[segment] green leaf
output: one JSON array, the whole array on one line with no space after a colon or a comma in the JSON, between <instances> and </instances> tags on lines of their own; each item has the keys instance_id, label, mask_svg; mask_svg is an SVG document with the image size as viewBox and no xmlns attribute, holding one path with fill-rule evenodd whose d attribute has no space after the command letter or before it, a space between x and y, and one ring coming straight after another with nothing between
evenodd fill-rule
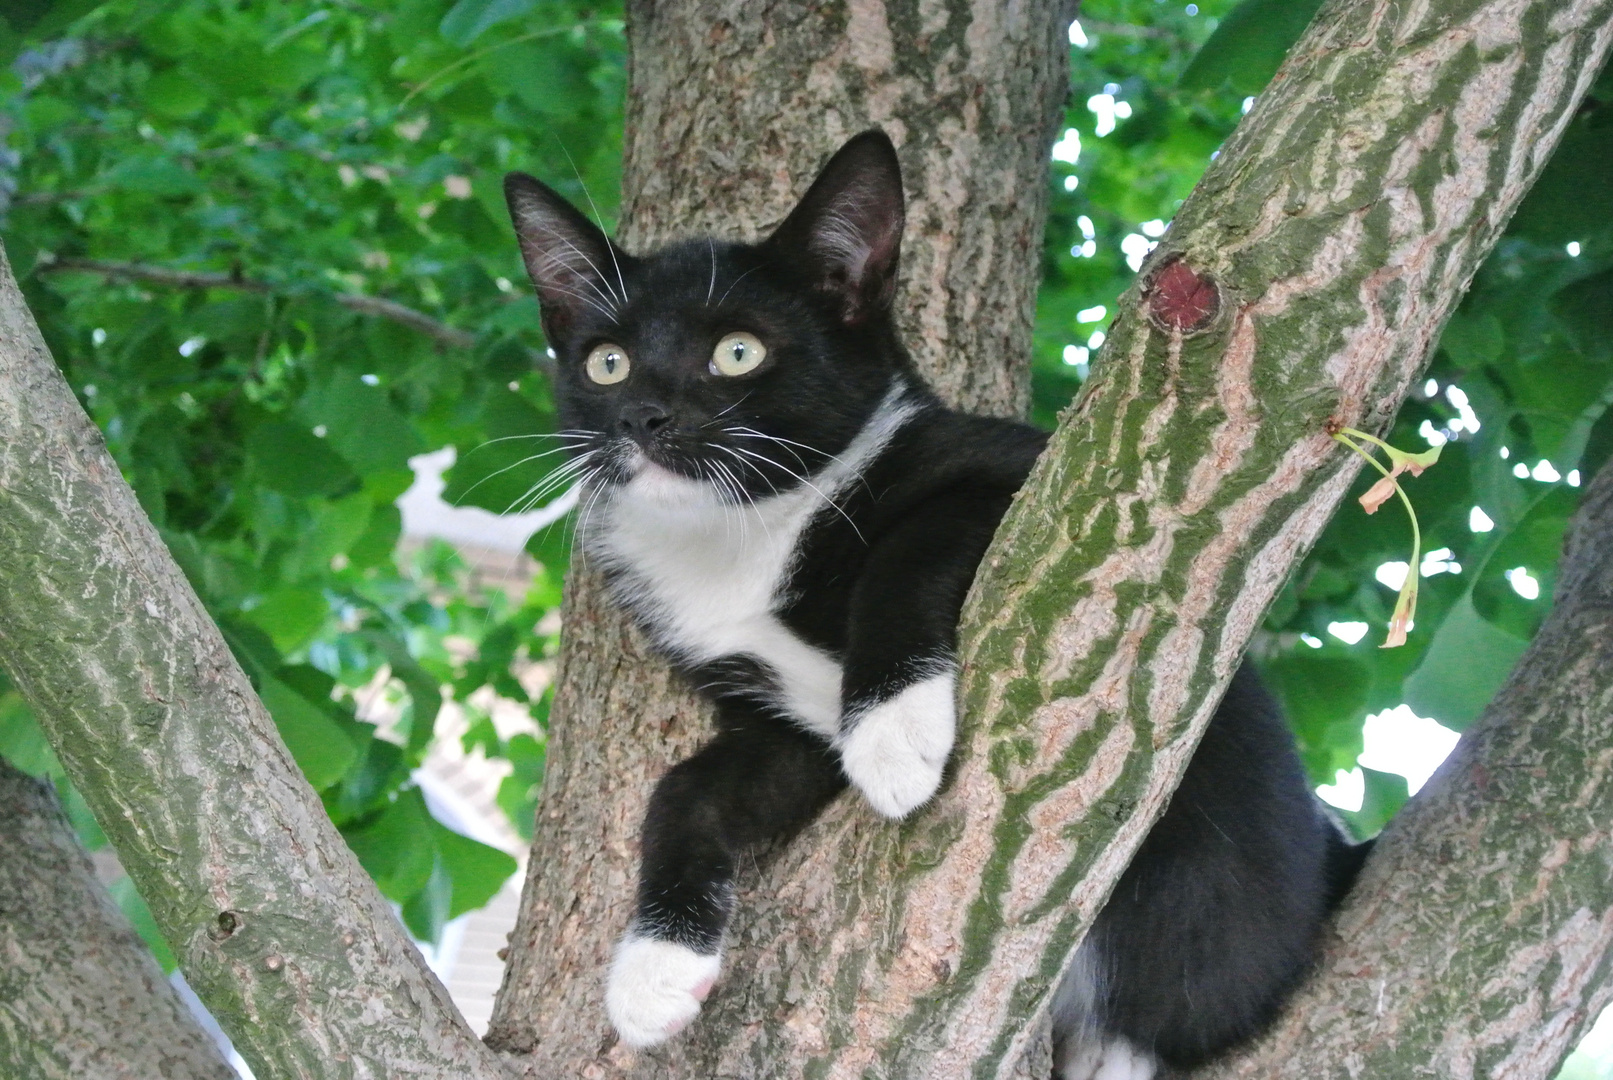
<instances>
[{"instance_id":1,"label":"green leaf","mask_svg":"<svg viewBox=\"0 0 1613 1080\"><path fill-rule=\"evenodd\" d=\"M344 829L343 835L351 849L385 896L398 903L405 903L425 887L433 874L437 861L435 822L431 819L419 790L412 788L403 792L381 813L361 827Z\"/></svg>"},{"instance_id":2,"label":"green leaf","mask_svg":"<svg viewBox=\"0 0 1613 1080\"><path fill-rule=\"evenodd\" d=\"M409 779L411 770L402 748L389 741L372 737L365 742L360 761L344 774L340 783L326 790L323 795L327 809L334 821L343 828L377 811Z\"/></svg>"},{"instance_id":3,"label":"green leaf","mask_svg":"<svg viewBox=\"0 0 1613 1080\"><path fill-rule=\"evenodd\" d=\"M434 853L431 872L423 886L402 905L402 915L405 925L417 940L432 943L440 941L443 929L448 920L452 902L453 884L442 858Z\"/></svg>"},{"instance_id":4,"label":"green leaf","mask_svg":"<svg viewBox=\"0 0 1613 1080\"><path fill-rule=\"evenodd\" d=\"M1423 661L1404 684L1405 701L1418 715L1432 718L1457 731L1465 730L1487 705L1526 646L1526 641L1500 630L1477 613L1470 598L1464 597L1446 616L1426 652Z\"/></svg>"},{"instance_id":5,"label":"green leaf","mask_svg":"<svg viewBox=\"0 0 1613 1080\"><path fill-rule=\"evenodd\" d=\"M1365 782L1363 801L1360 811L1340 811L1359 839L1365 840L1379 833L1409 798L1407 780L1402 776L1362 767Z\"/></svg>"},{"instance_id":6,"label":"green leaf","mask_svg":"<svg viewBox=\"0 0 1613 1080\"><path fill-rule=\"evenodd\" d=\"M1278 69L1287 52L1303 33L1320 5L1320 0L1245 0L1223 19L1212 36L1200 49L1180 77L1177 85L1186 90L1210 90L1228 82L1237 93L1248 95L1260 93Z\"/></svg>"},{"instance_id":7,"label":"green leaf","mask_svg":"<svg viewBox=\"0 0 1613 1080\"><path fill-rule=\"evenodd\" d=\"M391 560L402 530L401 513L396 506L389 504L375 507L364 532L356 538L347 551L352 565L361 569L387 563Z\"/></svg>"},{"instance_id":8,"label":"green leaf","mask_svg":"<svg viewBox=\"0 0 1613 1080\"><path fill-rule=\"evenodd\" d=\"M537 530L529 537L525 548L526 552L539 563L549 581L560 581L568 568L574 534L574 516L578 512L574 509L571 514Z\"/></svg>"},{"instance_id":9,"label":"green leaf","mask_svg":"<svg viewBox=\"0 0 1613 1080\"><path fill-rule=\"evenodd\" d=\"M353 743L325 710L277 679L268 679L259 689L259 694L274 720L282 738L312 787L321 791L337 782L356 760L359 753Z\"/></svg>"},{"instance_id":10,"label":"green leaf","mask_svg":"<svg viewBox=\"0 0 1613 1080\"><path fill-rule=\"evenodd\" d=\"M442 706L441 684L421 666L402 641L390 635L377 631L364 633L363 638L384 655L391 669L392 675L402 681L411 698L405 716L408 735L407 748L413 755L421 752L429 742L435 730L435 722Z\"/></svg>"},{"instance_id":11,"label":"green leaf","mask_svg":"<svg viewBox=\"0 0 1613 1080\"><path fill-rule=\"evenodd\" d=\"M522 17L537 7L537 0L460 0L444 15L438 30L444 38L461 47L467 46L487 30L502 23Z\"/></svg>"},{"instance_id":12,"label":"green leaf","mask_svg":"<svg viewBox=\"0 0 1613 1080\"><path fill-rule=\"evenodd\" d=\"M447 918L451 919L487 904L516 870L516 860L505 852L459 834L438 823L434 823L436 840L442 867L452 882L451 897Z\"/></svg>"},{"instance_id":13,"label":"green leaf","mask_svg":"<svg viewBox=\"0 0 1613 1080\"><path fill-rule=\"evenodd\" d=\"M48 40L65 30L75 21L100 7L106 0L8 0L5 11L0 14L0 69L8 67L25 45Z\"/></svg>"},{"instance_id":14,"label":"green leaf","mask_svg":"<svg viewBox=\"0 0 1613 1080\"><path fill-rule=\"evenodd\" d=\"M409 458L425 451L426 446L416 431L393 406L385 389L366 384L358 374L338 369L328 381L309 394L300 411L310 430L321 425L327 430L326 442L357 471L365 474L397 469L406 469Z\"/></svg>"},{"instance_id":15,"label":"green leaf","mask_svg":"<svg viewBox=\"0 0 1613 1080\"><path fill-rule=\"evenodd\" d=\"M556 440L540 437L555 430L553 415L539 411L516 392L492 392L482 410L482 424L489 440L463 450L447 474L443 500L454 506L476 506L501 514L522 508L523 499L536 492L545 478L568 457ZM553 499L563 488L544 497Z\"/></svg>"},{"instance_id":16,"label":"green leaf","mask_svg":"<svg viewBox=\"0 0 1613 1080\"><path fill-rule=\"evenodd\" d=\"M490 54L484 62L488 84L518 98L531 109L552 120L585 114L593 105L598 93L589 78L589 66L584 55L580 55L564 39L554 38L509 45Z\"/></svg>"},{"instance_id":17,"label":"green leaf","mask_svg":"<svg viewBox=\"0 0 1613 1080\"><path fill-rule=\"evenodd\" d=\"M166 69L154 75L144 88L143 96L147 107L157 114L172 119L187 119L201 112L212 99L206 87L184 68L175 67Z\"/></svg>"},{"instance_id":18,"label":"green leaf","mask_svg":"<svg viewBox=\"0 0 1613 1080\"><path fill-rule=\"evenodd\" d=\"M1493 312L1469 313L1464 308L1451 316L1441 336L1440 345L1457 365L1463 367L1480 367L1497 359L1505 346L1505 335L1501 322Z\"/></svg>"},{"instance_id":19,"label":"green leaf","mask_svg":"<svg viewBox=\"0 0 1613 1080\"><path fill-rule=\"evenodd\" d=\"M1330 782L1338 769L1351 769L1361 749L1361 725L1366 709L1372 674L1366 664L1355 658L1305 650L1267 662L1261 670L1272 690L1280 697L1286 717L1295 734L1309 774L1320 782Z\"/></svg>"},{"instance_id":20,"label":"green leaf","mask_svg":"<svg viewBox=\"0 0 1613 1080\"><path fill-rule=\"evenodd\" d=\"M1576 349L1586 357L1606 362L1613 359L1613 336L1607 329L1613 326L1613 268L1577 281L1559 291L1551 302L1553 310L1563 322Z\"/></svg>"},{"instance_id":21,"label":"green leaf","mask_svg":"<svg viewBox=\"0 0 1613 1080\"><path fill-rule=\"evenodd\" d=\"M327 443L307 428L282 421L270 421L257 426L248 437L245 450L260 481L271 490L293 497L338 495L358 486L358 479L349 466Z\"/></svg>"},{"instance_id":22,"label":"green leaf","mask_svg":"<svg viewBox=\"0 0 1613 1080\"><path fill-rule=\"evenodd\" d=\"M545 744L523 732L512 737L505 748L505 756L512 764L514 771L501 782L496 801L513 827L524 840L531 841L536 803L545 768Z\"/></svg>"},{"instance_id":23,"label":"green leaf","mask_svg":"<svg viewBox=\"0 0 1613 1080\"><path fill-rule=\"evenodd\" d=\"M259 627L243 619L226 614L218 616L216 620L232 652L255 686L259 684L281 666L283 658L275 647L271 638Z\"/></svg>"},{"instance_id":24,"label":"green leaf","mask_svg":"<svg viewBox=\"0 0 1613 1080\"><path fill-rule=\"evenodd\" d=\"M7 688L4 676L0 674L0 758L19 770L37 777L63 777L63 771L48 741L31 710L18 693Z\"/></svg>"},{"instance_id":25,"label":"green leaf","mask_svg":"<svg viewBox=\"0 0 1613 1080\"><path fill-rule=\"evenodd\" d=\"M300 586L280 589L270 594L255 606L241 613L240 617L268 634L276 650L282 655L293 653L307 644L321 631L330 615L330 606L320 588L313 586Z\"/></svg>"},{"instance_id":26,"label":"green leaf","mask_svg":"<svg viewBox=\"0 0 1613 1080\"><path fill-rule=\"evenodd\" d=\"M143 155L124 160L107 175L106 182L109 187L128 192L158 196L181 196L197 194L203 189L203 184L195 174L172 158Z\"/></svg>"}]
</instances>

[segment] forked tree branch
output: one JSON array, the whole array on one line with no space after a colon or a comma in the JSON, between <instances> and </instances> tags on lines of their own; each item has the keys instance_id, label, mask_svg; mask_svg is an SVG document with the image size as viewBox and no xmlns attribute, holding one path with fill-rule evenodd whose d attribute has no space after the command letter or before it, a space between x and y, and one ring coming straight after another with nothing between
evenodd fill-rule
<instances>
[{"instance_id":1,"label":"forked tree branch","mask_svg":"<svg viewBox=\"0 0 1613 1080\"><path fill-rule=\"evenodd\" d=\"M500 1045L526 1052L529 1076L589 1068L597 1075L964 1079L1023 1075L1023 1057L1044 1030L1045 999L1130 856L1166 803L1266 607L1328 522L1358 467L1328 435L1332 425L1383 430L1426 365L1444 322L1573 115L1613 43L1613 0L1333 0L1322 11L1179 213L1123 303L1092 378L1011 510L981 571L961 630L965 714L954 777L933 807L898 827L878 823L854 800L842 800L747 883L728 952L728 972L693 1028L661 1050L634 1056L612 1042L596 1007L599 972L621 918L593 898L603 888L629 899L635 818L659 765L611 738L692 743L701 729L657 669L626 677L642 647L581 579L574 579L543 801L517 951L494 1021ZM756 69L787 55L828 74L808 87L872 84L846 128L881 120L907 134L903 163L945 160L931 133L998 113L996 83L958 102L956 117L924 112L905 97L889 41L915 28L869 0L839 47L736 22L732 7L630 5L630 41L668 50L635 59L627 177L629 235L660 238L711 204L709 143L771 146L795 118L776 111L797 92ZM954 275L921 278L913 302L978 313L989 284ZM952 400L1000 356L961 354L939 365L923 332L913 342ZM724 19L723 86L688 78L685 57ZM985 50L1007 32L979 5L948 13L967 48ZM613 793L609 819L577 808L604 787ZM914 188L926 212L954 187ZM637 707L643 719L598 729Z\"/></svg>"},{"instance_id":2,"label":"forked tree branch","mask_svg":"<svg viewBox=\"0 0 1613 1080\"><path fill-rule=\"evenodd\" d=\"M170 555L47 351L0 248L0 661L31 705L64 767L115 846L193 986L259 1076L499 1078L503 1069L471 1032L330 820L220 634Z\"/></svg>"}]
</instances>

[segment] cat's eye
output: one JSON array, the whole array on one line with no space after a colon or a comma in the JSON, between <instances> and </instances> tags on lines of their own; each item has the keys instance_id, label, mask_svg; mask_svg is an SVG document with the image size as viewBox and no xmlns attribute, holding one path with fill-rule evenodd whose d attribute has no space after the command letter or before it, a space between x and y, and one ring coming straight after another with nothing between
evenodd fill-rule
<instances>
[{"instance_id":1,"label":"cat's eye","mask_svg":"<svg viewBox=\"0 0 1613 1080\"><path fill-rule=\"evenodd\" d=\"M607 385L618 383L627 378L630 368L630 364L626 351L619 346L609 343L603 343L593 348L589 354L585 363L585 369L589 378L596 384Z\"/></svg>"},{"instance_id":2,"label":"cat's eye","mask_svg":"<svg viewBox=\"0 0 1613 1080\"><path fill-rule=\"evenodd\" d=\"M766 357L767 349L753 334L736 332L724 336L715 347L710 366L711 373L726 376L734 376L746 374L756 369Z\"/></svg>"}]
</instances>

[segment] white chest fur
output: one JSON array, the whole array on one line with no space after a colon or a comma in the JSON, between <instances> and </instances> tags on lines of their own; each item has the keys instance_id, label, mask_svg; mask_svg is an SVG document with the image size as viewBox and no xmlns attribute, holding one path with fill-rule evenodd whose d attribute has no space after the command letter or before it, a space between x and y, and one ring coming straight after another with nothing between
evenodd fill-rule
<instances>
[{"instance_id":1,"label":"white chest fur","mask_svg":"<svg viewBox=\"0 0 1613 1080\"><path fill-rule=\"evenodd\" d=\"M777 685L775 705L791 719L828 739L840 729L841 667L832 656L800 639L775 614L804 532L819 513L838 513L830 503L851 486L917 407L902 400L898 384L846 451L813 476L812 482L743 507L723 499L715 486L650 467L614 493L590 545L590 553L617 572L617 596L647 625L660 647L687 663L703 663L733 656L749 657L769 667Z\"/></svg>"}]
</instances>

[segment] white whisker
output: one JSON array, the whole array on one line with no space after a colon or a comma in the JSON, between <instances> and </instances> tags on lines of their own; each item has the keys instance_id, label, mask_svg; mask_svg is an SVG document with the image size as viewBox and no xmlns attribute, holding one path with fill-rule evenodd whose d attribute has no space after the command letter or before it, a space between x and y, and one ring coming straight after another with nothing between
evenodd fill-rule
<instances>
[{"instance_id":1,"label":"white whisker","mask_svg":"<svg viewBox=\"0 0 1613 1080\"><path fill-rule=\"evenodd\" d=\"M736 285L751 273L760 268L759 266L755 266L739 275L730 285L718 302L717 306L721 306Z\"/></svg>"},{"instance_id":2,"label":"white whisker","mask_svg":"<svg viewBox=\"0 0 1613 1080\"><path fill-rule=\"evenodd\" d=\"M604 230L602 218L588 188L568 150L562 141L561 148L565 153L593 214L596 226L603 235ZM624 307L628 302L627 292L619 263L616 254L615 245L606 236L606 244L616 271L621 291L622 303Z\"/></svg>"},{"instance_id":3,"label":"white whisker","mask_svg":"<svg viewBox=\"0 0 1613 1080\"><path fill-rule=\"evenodd\" d=\"M709 307L714 290L716 271L714 245L714 241L708 237L708 247L711 257L711 271L710 280L708 286L708 293L705 299L705 306Z\"/></svg>"},{"instance_id":4,"label":"white whisker","mask_svg":"<svg viewBox=\"0 0 1613 1080\"><path fill-rule=\"evenodd\" d=\"M846 520L861 541L866 544L866 540L853 519L834 501L804 475L794 472L781 464L763 456L741 448L734 447L741 453L776 466L780 468L817 494L822 501Z\"/></svg>"},{"instance_id":5,"label":"white whisker","mask_svg":"<svg viewBox=\"0 0 1613 1080\"><path fill-rule=\"evenodd\" d=\"M539 454L531 455L485 476L479 480L459 496L459 501L454 505L462 505L462 501L483 484L522 465L538 460L556 453L571 450L573 447L564 446L552 448Z\"/></svg>"}]
</instances>

